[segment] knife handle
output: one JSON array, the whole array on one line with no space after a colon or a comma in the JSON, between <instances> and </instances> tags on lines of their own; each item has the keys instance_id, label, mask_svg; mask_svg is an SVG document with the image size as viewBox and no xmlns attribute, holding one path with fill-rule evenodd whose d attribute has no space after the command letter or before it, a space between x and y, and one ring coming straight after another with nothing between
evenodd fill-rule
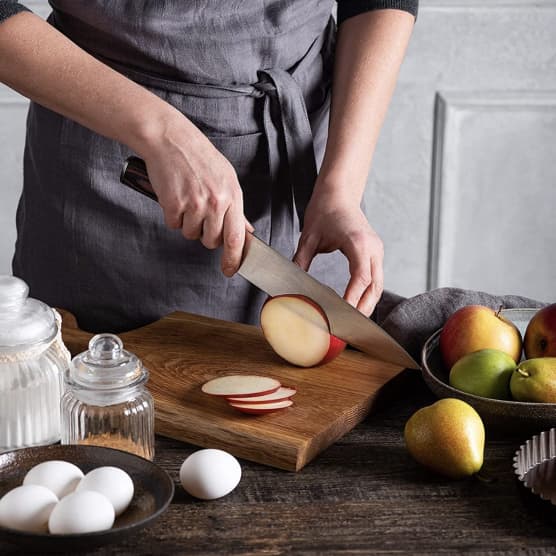
<instances>
[{"instance_id":1,"label":"knife handle","mask_svg":"<svg viewBox=\"0 0 556 556\"><path fill-rule=\"evenodd\" d=\"M154 192L148 176L146 165L143 160L135 156L131 156L126 159L123 166L120 177L121 183L146 196L153 200L158 202L158 197Z\"/></svg>"}]
</instances>

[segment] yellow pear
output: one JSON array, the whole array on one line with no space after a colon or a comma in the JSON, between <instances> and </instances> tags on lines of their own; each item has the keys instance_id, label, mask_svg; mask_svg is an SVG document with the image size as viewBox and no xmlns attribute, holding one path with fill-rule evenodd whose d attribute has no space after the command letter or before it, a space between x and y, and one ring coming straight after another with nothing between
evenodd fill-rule
<instances>
[{"instance_id":1,"label":"yellow pear","mask_svg":"<svg viewBox=\"0 0 556 556\"><path fill-rule=\"evenodd\" d=\"M556 357L540 357L526 360L521 362L511 376L510 386L511 392L515 400L527 402L548 403L556 403Z\"/></svg>"},{"instance_id":2,"label":"yellow pear","mask_svg":"<svg viewBox=\"0 0 556 556\"><path fill-rule=\"evenodd\" d=\"M483 423L478 413L468 404L460 400L452 398L445 398L414 413L406 423L404 434L406 445L411 455L421 464L441 474L454 478L460 478L471 475L479 471L483 464L485 437L485 431Z\"/></svg>"}]
</instances>

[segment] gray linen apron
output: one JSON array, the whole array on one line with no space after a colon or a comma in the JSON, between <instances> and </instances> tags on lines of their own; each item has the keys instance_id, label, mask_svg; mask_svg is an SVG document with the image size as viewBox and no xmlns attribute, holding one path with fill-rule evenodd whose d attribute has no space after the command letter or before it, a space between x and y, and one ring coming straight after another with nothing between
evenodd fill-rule
<instances>
[{"instance_id":1,"label":"gray linen apron","mask_svg":"<svg viewBox=\"0 0 556 556\"><path fill-rule=\"evenodd\" d=\"M259 0L231 1L209 0L169 0L122 2L95 0L52 0L50 23L90 53L166 100L189 117L234 165L244 192L245 214L255 227L257 235L290 258L297 244L299 222L312 190L326 140L330 80L335 28L331 16L333 0ZM24 187L17 214L18 237L13 272L27 281L33 296L75 313L82 327L94 331L103 330L122 331L149 323L177 309L228 320L256 323L264 295L238 275L228 280L220 271L220 250L206 250L199 241L186 241L179 232L166 229L160 206L118 183L122 161L131 154L127 147L97 134L34 103L29 110L24 166ZM347 283L347 265L338 257L328 255L312 273L341 292Z\"/></svg>"}]
</instances>

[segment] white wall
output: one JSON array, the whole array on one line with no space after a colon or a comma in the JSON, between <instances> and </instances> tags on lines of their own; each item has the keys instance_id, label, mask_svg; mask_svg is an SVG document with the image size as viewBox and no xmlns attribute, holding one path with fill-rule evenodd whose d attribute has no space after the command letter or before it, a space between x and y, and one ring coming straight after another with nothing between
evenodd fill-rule
<instances>
[{"instance_id":1,"label":"white wall","mask_svg":"<svg viewBox=\"0 0 556 556\"><path fill-rule=\"evenodd\" d=\"M556 302L556 221L552 216L556 199L556 0L421 0L420 14L375 157L366 195L367 216L385 241L386 253L386 287L403 295L413 295L431 287L450 285L499 293L516 293ZM14 216L22 179L21 167L26 100L0 87L0 273L9 271L15 237ZM44 16L49 10L46 1L25 2Z\"/></svg>"},{"instance_id":2,"label":"white wall","mask_svg":"<svg viewBox=\"0 0 556 556\"><path fill-rule=\"evenodd\" d=\"M15 225L15 213L23 182L22 165L25 131L25 121L28 103L27 99L16 93L0 83L0 274L11 273L11 264L16 236ZM24 0L22 3L43 17L47 17L50 9L46 0Z\"/></svg>"},{"instance_id":3,"label":"white wall","mask_svg":"<svg viewBox=\"0 0 556 556\"><path fill-rule=\"evenodd\" d=\"M432 287L450 285L499 293L516 293L556 302L556 222L550 215L556 205L556 86L556 0L421 0L419 17L376 154L366 200L368 217L382 236L386 247L386 287L408 296Z\"/></svg>"},{"instance_id":4,"label":"white wall","mask_svg":"<svg viewBox=\"0 0 556 556\"><path fill-rule=\"evenodd\" d=\"M24 138L25 117L28 103L23 98L10 93L10 91L0 85L0 273L10 273L11 262L16 234L15 229L15 213L18 199L22 185L22 165Z\"/></svg>"}]
</instances>

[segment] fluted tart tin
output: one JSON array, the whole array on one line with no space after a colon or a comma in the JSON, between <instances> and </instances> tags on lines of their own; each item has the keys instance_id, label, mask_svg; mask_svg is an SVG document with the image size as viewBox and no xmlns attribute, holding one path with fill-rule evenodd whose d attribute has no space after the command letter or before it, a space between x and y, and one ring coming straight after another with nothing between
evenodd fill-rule
<instances>
[{"instance_id":1,"label":"fluted tart tin","mask_svg":"<svg viewBox=\"0 0 556 556\"><path fill-rule=\"evenodd\" d=\"M61 403L62 425L62 444L86 444L115 448L133 453L150 460L154 459L154 404L153 399L146 386L148 379L148 372L138 357L125 349L120 338L112 334L98 334L90 340L88 350L74 357L64 377L64 392Z\"/></svg>"},{"instance_id":2,"label":"fluted tart tin","mask_svg":"<svg viewBox=\"0 0 556 556\"><path fill-rule=\"evenodd\" d=\"M556 428L551 428L550 430L544 431L528 440L517 450L514 459L514 471L520 481L535 494L539 495L543 499L549 501L556 506Z\"/></svg>"}]
</instances>

